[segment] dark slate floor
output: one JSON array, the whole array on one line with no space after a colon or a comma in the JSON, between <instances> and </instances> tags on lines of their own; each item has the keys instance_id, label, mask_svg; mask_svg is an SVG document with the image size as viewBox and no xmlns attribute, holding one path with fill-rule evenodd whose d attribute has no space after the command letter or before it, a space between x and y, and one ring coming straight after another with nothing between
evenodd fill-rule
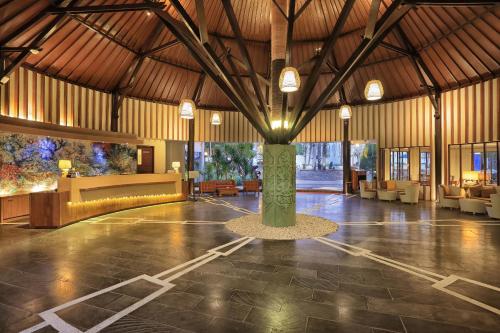
<instances>
[{"instance_id":1,"label":"dark slate floor","mask_svg":"<svg viewBox=\"0 0 500 333\"><path fill-rule=\"evenodd\" d=\"M354 256L313 240L289 241L269 241L255 240L228 256L215 259L172 281L174 288L105 328L103 332L386 332L440 332L500 332L500 316L431 287L432 282L361 256ZM58 230L30 230L18 225L0 226L0 332L20 331L42 322L39 313L80 297L142 274L153 275L202 255L209 249L239 238L219 224L209 224L214 221L224 221L243 214L232 208L241 207L254 211L259 210L259 202L253 195L208 202L203 201L163 205L121 212L93 220L81 222ZM339 230L329 238L372 251L378 255L446 276L452 274L500 287L500 221L434 208L431 203L421 203L416 206L363 200L336 195L298 194L297 210L328 218L341 224ZM158 285L142 280L90 299L57 312L58 316L78 330L85 331L157 290ZM500 309L500 292L458 281L448 288ZM55 332L49 325L36 332ZM181 224L183 221L201 221L194 224ZM366 221L381 222L369 225Z\"/></svg>"}]
</instances>

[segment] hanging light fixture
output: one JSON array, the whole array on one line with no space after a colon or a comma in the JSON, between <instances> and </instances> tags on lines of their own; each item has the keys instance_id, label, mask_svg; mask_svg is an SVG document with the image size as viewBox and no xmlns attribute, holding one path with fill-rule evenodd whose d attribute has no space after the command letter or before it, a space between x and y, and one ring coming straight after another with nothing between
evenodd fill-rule
<instances>
[{"instance_id":1,"label":"hanging light fixture","mask_svg":"<svg viewBox=\"0 0 500 333\"><path fill-rule=\"evenodd\" d=\"M285 93L294 92L298 90L300 86L300 76L297 70L293 67L285 67L281 72L279 80L279 87L281 91Z\"/></svg>"},{"instance_id":2,"label":"hanging light fixture","mask_svg":"<svg viewBox=\"0 0 500 333\"><path fill-rule=\"evenodd\" d=\"M194 117L194 111L196 108L195 104L192 100L188 99L182 99L179 106L180 117L184 119L193 119Z\"/></svg>"},{"instance_id":3,"label":"hanging light fixture","mask_svg":"<svg viewBox=\"0 0 500 333\"><path fill-rule=\"evenodd\" d=\"M282 127L286 129L288 129L288 122L287 120L281 121L283 120L273 120L271 123L271 127L273 130L277 129L281 129Z\"/></svg>"},{"instance_id":4,"label":"hanging light fixture","mask_svg":"<svg viewBox=\"0 0 500 333\"><path fill-rule=\"evenodd\" d=\"M366 85L364 92L365 96L366 99L370 101L378 100L382 98L384 94L384 91L383 86L380 80L370 80Z\"/></svg>"},{"instance_id":5,"label":"hanging light fixture","mask_svg":"<svg viewBox=\"0 0 500 333\"><path fill-rule=\"evenodd\" d=\"M352 115L352 111L350 106L348 105L343 105L340 107L339 116L341 119L346 120L350 119Z\"/></svg>"},{"instance_id":6,"label":"hanging light fixture","mask_svg":"<svg viewBox=\"0 0 500 333\"><path fill-rule=\"evenodd\" d=\"M222 122L222 118L220 112L213 112L211 116L211 121L210 121L212 125L221 125Z\"/></svg>"}]
</instances>

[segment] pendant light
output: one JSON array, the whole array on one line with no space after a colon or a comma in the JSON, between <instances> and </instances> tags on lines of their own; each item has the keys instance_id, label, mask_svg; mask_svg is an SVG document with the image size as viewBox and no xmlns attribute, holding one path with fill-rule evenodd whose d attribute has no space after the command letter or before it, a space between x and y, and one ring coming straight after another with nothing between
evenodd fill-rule
<instances>
[{"instance_id":1,"label":"pendant light","mask_svg":"<svg viewBox=\"0 0 500 333\"><path fill-rule=\"evenodd\" d=\"M279 120L273 120L271 123L271 127L273 130L277 129L281 129L283 125L283 128L288 129L288 122L287 120L283 121Z\"/></svg>"},{"instance_id":2,"label":"pendant light","mask_svg":"<svg viewBox=\"0 0 500 333\"><path fill-rule=\"evenodd\" d=\"M366 85L364 92L365 96L366 99L370 101L378 100L382 98L384 94L384 91L383 86L380 80L370 80Z\"/></svg>"},{"instance_id":3,"label":"pendant light","mask_svg":"<svg viewBox=\"0 0 500 333\"><path fill-rule=\"evenodd\" d=\"M211 121L210 119L211 124L216 126L221 125L222 121L222 118L220 112L213 112L211 116Z\"/></svg>"},{"instance_id":4,"label":"pendant light","mask_svg":"<svg viewBox=\"0 0 500 333\"><path fill-rule=\"evenodd\" d=\"M179 105L179 109L180 117L184 119L193 119L194 117L194 111L196 108L195 104L192 100L188 99L182 99Z\"/></svg>"},{"instance_id":5,"label":"pendant light","mask_svg":"<svg viewBox=\"0 0 500 333\"><path fill-rule=\"evenodd\" d=\"M300 76L297 70L293 67L285 67L281 72L279 80L279 87L281 91L285 93L294 92L298 90L300 86Z\"/></svg>"},{"instance_id":6,"label":"pendant light","mask_svg":"<svg viewBox=\"0 0 500 333\"><path fill-rule=\"evenodd\" d=\"M348 105L343 105L340 107L339 116L341 119L346 120L350 119L352 115L352 111L350 106Z\"/></svg>"}]
</instances>

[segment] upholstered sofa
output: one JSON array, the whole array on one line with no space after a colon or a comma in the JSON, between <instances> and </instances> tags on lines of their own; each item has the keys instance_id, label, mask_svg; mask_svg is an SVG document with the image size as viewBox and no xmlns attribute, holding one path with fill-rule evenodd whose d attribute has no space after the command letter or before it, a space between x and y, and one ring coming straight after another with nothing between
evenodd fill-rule
<instances>
[{"instance_id":1,"label":"upholstered sofa","mask_svg":"<svg viewBox=\"0 0 500 333\"><path fill-rule=\"evenodd\" d=\"M465 190L459 187L455 186L447 186L441 184L438 188L438 193L439 207L444 208L449 208L451 209L456 208L460 207L459 199L465 198Z\"/></svg>"},{"instance_id":2,"label":"upholstered sofa","mask_svg":"<svg viewBox=\"0 0 500 333\"><path fill-rule=\"evenodd\" d=\"M496 193L498 194L493 194L490 196L491 200L491 204L486 204L486 209L488 214L490 218L500 219L500 193Z\"/></svg>"},{"instance_id":3,"label":"upholstered sofa","mask_svg":"<svg viewBox=\"0 0 500 333\"><path fill-rule=\"evenodd\" d=\"M360 183L360 197L363 198L368 199L372 199L376 198L377 192L378 191L374 188L373 183L369 182L365 180L361 180Z\"/></svg>"},{"instance_id":4,"label":"upholstered sofa","mask_svg":"<svg viewBox=\"0 0 500 333\"><path fill-rule=\"evenodd\" d=\"M201 194L208 193L216 193L218 189L225 188L236 188L236 184L234 180L212 180L208 181L204 181L200 182L200 192Z\"/></svg>"},{"instance_id":5,"label":"upholstered sofa","mask_svg":"<svg viewBox=\"0 0 500 333\"><path fill-rule=\"evenodd\" d=\"M498 194L498 187L496 186L478 185L469 187L467 191L467 197L459 200L460 206L460 210L463 212L469 212L475 214L485 214L489 205L490 207L491 200L491 196Z\"/></svg>"},{"instance_id":6,"label":"upholstered sofa","mask_svg":"<svg viewBox=\"0 0 500 333\"><path fill-rule=\"evenodd\" d=\"M419 200L420 188L420 184L416 183L412 183L414 184L411 184L405 188L405 192L400 194L400 201L404 203L409 203L413 204L413 203L417 204Z\"/></svg>"}]
</instances>

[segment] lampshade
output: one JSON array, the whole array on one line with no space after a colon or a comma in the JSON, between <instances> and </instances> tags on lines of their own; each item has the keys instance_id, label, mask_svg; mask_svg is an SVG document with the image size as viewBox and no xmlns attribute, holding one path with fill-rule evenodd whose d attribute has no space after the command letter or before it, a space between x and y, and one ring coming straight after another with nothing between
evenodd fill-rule
<instances>
[{"instance_id":1,"label":"lampshade","mask_svg":"<svg viewBox=\"0 0 500 333\"><path fill-rule=\"evenodd\" d=\"M293 67L285 67L281 72L279 80L279 87L281 91L285 93L294 92L298 90L300 86L300 76L297 70Z\"/></svg>"},{"instance_id":2,"label":"lampshade","mask_svg":"<svg viewBox=\"0 0 500 333\"><path fill-rule=\"evenodd\" d=\"M179 161L175 161L173 162L172 163L172 168L176 169L180 168L181 164Z\"/></svg>"},{"instance_id":3,"label":"lampshade","mask_svg":"<svg viewBox=\"0 0 500 333\"><path fill-rule=\"evenodd\" d=\"M463 175L463 179L466 180L471 181L475 181L479 180L479 171L464 171Z\"/></svg>"},{"instance_id":4,"label":"lampshade","mask_svg":"<svg viewBox=\"0 0 500 333\"><path fill-rule=\"evenodd\" d=\"M222 118L220 113L218 112L213 112L211 116L211 124L214 125L221 125L222 122Z\"/></svg>"},{"instance_id":5,"label":"lampshade","mask_svg":"<svg viewBox=\"0 0 500 333\"><path fill-rule=\"evenodd\" d=\"M352 111L350 106L348 105L343 105L340 107L339 116L340 118L345 120L346 119L350 119L352 115Z\"/></svg>"},{"instance_id":6,"label":"lampshade","mask_svg":"<svg viewBox=\"0 0 500 333\"><path fill-rule=\"evenodd\" d=\"M188 99L182 99L179 106L180 117L184 119L193 119L194 117L194 111L196 108L195 104L192 100Z\"/></svg>"},{"instance_id":7,"label":"lampshade","mask_svg":"<svg viewBox=\"0 0 500 333\"><path fill-rule=\"evenodd\" d=\"M59 159L58 164L59 169L64 170L68 170L72 168L72 164L71 160L60 160Z\"/></svg>"},{"instance_id":8,"label":"lampshade","mask_svg":"<svg viewBox=\"0 0 500 333\"><path fill-rule=\"evenodd\" d=\"M271 127L274 131L274 129L278 129L282 128L282 124L286 130L287 128L288 130L288 121L286 120L282 122L281 120L273 120L271 123Z\"/></svg>"},{"instance_id":9,"label":"lampshade","mask_svg":"<svg viewBox=\"0 0 500 333\"><path fill-rule=\"evenodd\" d=\"M384 91L383 86L380 80L370 80L366 85L364 93L366 99L371 101L376 100L378 100L382 98L384 94Z\"/></svg>"}]
</instances>

